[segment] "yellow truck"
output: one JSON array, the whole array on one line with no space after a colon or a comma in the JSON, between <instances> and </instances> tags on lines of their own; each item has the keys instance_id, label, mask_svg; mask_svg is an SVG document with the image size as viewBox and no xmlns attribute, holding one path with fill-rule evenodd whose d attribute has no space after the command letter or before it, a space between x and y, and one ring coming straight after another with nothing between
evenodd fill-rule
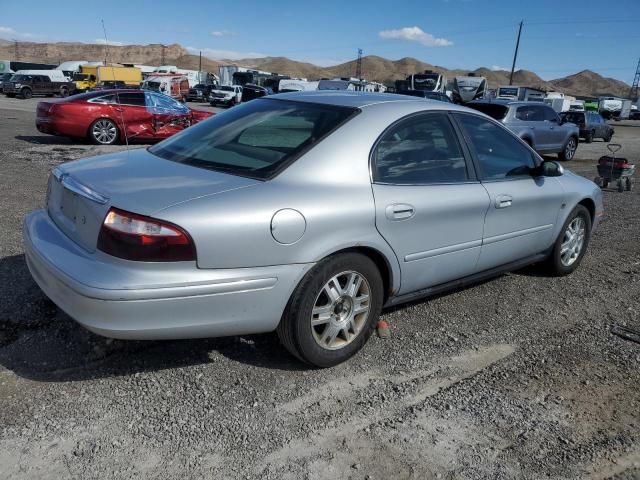
<instances>
[{"instance_id":1,"label":"yellow truck","mask_svg":"<svg viewBox=\"0 0 640 480\"><path fill-rule=\"evenodd\" d=\"M77 92L83 92L95 87L104 85L128 87L139 87L143 81L141 69L134 67L112 66L91 66L81 65L79 73L74 74L73 79L75 83Z\"/></svg>"}]
</instances>

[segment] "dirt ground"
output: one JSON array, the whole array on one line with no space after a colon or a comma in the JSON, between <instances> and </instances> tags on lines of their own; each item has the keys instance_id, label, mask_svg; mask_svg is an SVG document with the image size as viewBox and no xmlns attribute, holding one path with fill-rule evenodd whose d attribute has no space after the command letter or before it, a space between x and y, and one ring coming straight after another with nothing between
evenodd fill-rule
<instances>
[{"instance_id":1,"label":"dirt ground","mask_svg":"<svg viewBox=\"0 0 640 480\"><path fill-rule=\"evenodd\" d=\"M0 479L212 478L323 479L507 479L640 478L640 345L611 334L612 324L640 327L640 197L638 191L619 193L611 189L604 191L605 215L580 268L572 276L551 279L533 267L442 296L384 312L392 328L390 340L372 339L359 355L343 365L327 370L309 369L285 353L275 335L164 342L126 342L105 339L89 333L52 305L32 280L24 262L21 229L22 216L43 204L48 173L58 163L123 147L98 147L39 134L34 127L36 101L0 99L0 439ZM594 159L607 152L603 141L579 145L576 159L565 166L592 179L595 174ZM621 153L640 164L640 122L618 122L614 139L625 147Z\"/></svg>"}]
</instances>

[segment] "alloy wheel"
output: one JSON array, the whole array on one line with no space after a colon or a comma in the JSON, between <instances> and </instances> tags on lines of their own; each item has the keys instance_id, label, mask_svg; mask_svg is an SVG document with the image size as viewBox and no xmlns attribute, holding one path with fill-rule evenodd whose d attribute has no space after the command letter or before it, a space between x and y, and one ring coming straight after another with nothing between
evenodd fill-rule
<instances>
[{"instance_id":1,"label":"alloy wheel","mask_svg":"<svg viewBox=\"0 0 640 480\"><path fill-rule=\"evenodd\" d=\"M315 300L310 321L313 337L319 346L328 350L338 350L351 343L360 333L367 322L371 306L370 296L371 292L369 284L364 276L354 271L345 271L334 276L324 285Z\"/></svg>"},{"instance_id":2,"label":"alloy wheel","mask_svg":"<svg viewBox=\"0 0 640 480\"><path fill-rule=\"evenodd\" d=\"M575 141L572 137L568 142L565 148L565 158L570 161L573 157L575 153L576 149L576 143Z\"/></svg>"},{"instance_id":3,"label":"alloy wheel","mask_svg":"<svg viewBox=\"0 0 640 480\"><path fill-rule=\"evenodd\" d=\"M99 120L92 126L92 134L96 141L102 144L109 144L113 143L116 138L117 134L117 130L115 125L111 121L107 120Z\"/></svg>"},{"instance_id":4,"label":"alloy wheel","mask_svg":"<svg viewBox=\"0 0 640 480\"><path fill-rule=\"evenodd\" d=\"M572 220L565 231L560 251L560 258L561 262L565 267L569 267L577 260L581 253L583 248L586 231L585 220L580 216L578 216Z\"/></svg>"}]
</instances>

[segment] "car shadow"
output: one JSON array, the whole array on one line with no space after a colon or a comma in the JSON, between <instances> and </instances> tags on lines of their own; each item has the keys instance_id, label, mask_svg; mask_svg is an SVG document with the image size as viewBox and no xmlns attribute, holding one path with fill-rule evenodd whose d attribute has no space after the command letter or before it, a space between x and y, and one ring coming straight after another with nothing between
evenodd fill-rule
<instances>
[{"instance_id":1,"label":"car shadow","mask_svg":"<svg viewBox=\"0 0 640 480\"><path fill-rule=\"evenodd\" d=\"M31 380L45 382L64 382L133 375L139 373L199 365L216 362L215 356L219 354L232 361L270 370L304 370L308 368L285 351L275 334L167 341L126 341L105 338L94 334L79 325L47 299L32 279L25 262L23 254L0 259L0 297L2 304L0 311L0 365L21 377Z\"/></svg>"},{"instance_id":2,"label":"car shadow","mask_svg":"<svg viewBox=\"0 0 640 480\"><path fill-rule=\"evenodd\" d=\"M16 135L14 139L37 145L66 145L85 144L88 142L83 142L80 140L67 137L44 135Z\"/></svg>"}]
</instances>

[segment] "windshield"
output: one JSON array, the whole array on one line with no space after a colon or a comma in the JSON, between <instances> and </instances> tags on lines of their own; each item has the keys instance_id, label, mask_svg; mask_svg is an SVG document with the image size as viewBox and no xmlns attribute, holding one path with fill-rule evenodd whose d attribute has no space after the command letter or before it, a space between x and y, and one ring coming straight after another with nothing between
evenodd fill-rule
<instances>
[{"instance_id":1,"label":"windshield","mask_svg":"<svg viewBox=\"0 0 640 480\"><path fill-rule=\"evenodd\" d=\"M160 157L198 167L261 179L267 179L279 172L295 159L318 143L327 135L357 113L357 109L344 107L278 100L260 99L241 105L201 123L150 148L150 152Z\"/></svg>"},{"instance_id":2,"label":"windshield","mask_svg":"<svg viewBox=\"0 0 640 480\"><path fill-rule=\"evenodd\" d=\"M481 112L497 120L501 120L505 118L508 110L508 106L498 104L480 103L471 103L467 105L468 107Z\"/></svg>"},{"instance_id":3,"label":"windshield","mask_svg":"<svg viewBox=\"0 0 640 480\"><path fill-rule=\"evenodd\" d=\"M89 75L88 74L76 73L72 76L73 81L83 81L88 79L89 77Z\"/></svg>"},{"instance_id":4,"label":"windshield","mask_svg":"<svg viewBox=\"0 0 640 480\"><path fill-rule=\"evenodd\" d=\"M17 75L13 75L10 80L14 82L25 81L30 81L32 77L30 75L16 74Z\"/></svg>"},{"instance_id":5,"label":"windshield","mask_svg":"<svg viewBox=\"0 0 640 480\"><path fill-rule=\"evenodd\" d=\"M234 88L229 86L223 86L219 88L221 89L220 90L224 91L228 91L233 92L234 90Z\"/></svg>"},{"instance_id":6,"label":"windshield","mask_svg":"<svg viewBox=\"0 0 640 480\"><path fill-rule=\"evenodd\" d=\"M151 90L159 91L161 86L160 82L152 81L147 81L145 85L145 88Z\"/></svg>"}]
</instances>

